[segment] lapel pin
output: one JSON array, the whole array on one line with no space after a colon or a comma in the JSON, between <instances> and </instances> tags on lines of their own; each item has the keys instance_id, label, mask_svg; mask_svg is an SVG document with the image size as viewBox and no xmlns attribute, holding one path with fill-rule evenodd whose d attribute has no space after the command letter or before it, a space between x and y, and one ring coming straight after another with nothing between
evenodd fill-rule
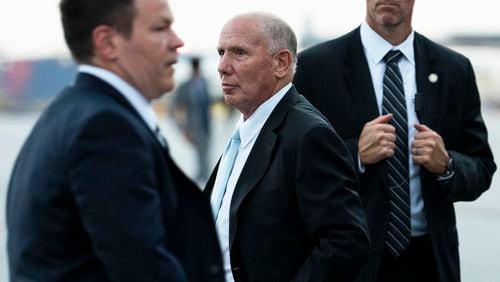
<instances>
[{"instance_id":1,"label":"lapel pin","mask_svg":"<svg viewBox=\"0 0 500 282\"><path fill-rule=\"evenodd\" d=\"M439 77L438 76L436 73L433 73L429 74L428 78L429 82L434 83L436 83L437 82Z\"/></svg>"}]
</instances>

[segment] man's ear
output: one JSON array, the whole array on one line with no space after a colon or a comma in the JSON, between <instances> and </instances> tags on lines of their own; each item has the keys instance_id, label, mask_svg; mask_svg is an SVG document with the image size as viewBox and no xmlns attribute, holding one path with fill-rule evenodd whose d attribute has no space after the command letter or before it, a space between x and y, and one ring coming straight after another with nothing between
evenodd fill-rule
<instances>
[{"instance_id":1,"label":"man's ear","mask_svg":"<svg viewBox=\"0 0 500 282\"><path fill-rule=\"evenodd\" d=\"M290 69L292 64L292 56L291 52L287 49L282 49L275 53L273 60L274 58L275 68L275 73L278 78L282 78L289 74Z\"/></svg>"},{"instance_id":2,"label":"man's ear","mask_svg":"<svg viewBox=\"0 0 500 282\"><path fill-rule=\"evenodd\" d=\"M104 25L100 25L95 28L92 33L92 39L94 50L94 56L101 60L108 61L114 61L118 56L117 44L117 40L119 35L112 27Z\"/></svg>"}]
</instances>

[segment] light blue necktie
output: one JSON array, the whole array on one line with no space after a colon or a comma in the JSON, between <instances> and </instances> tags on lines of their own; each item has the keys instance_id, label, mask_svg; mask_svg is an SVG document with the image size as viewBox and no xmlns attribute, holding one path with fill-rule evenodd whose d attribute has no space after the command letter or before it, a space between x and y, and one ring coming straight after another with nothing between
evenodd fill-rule
<instances>
[{"instance_id":1,"label":"light blue necktie","mask_svg":"<svg viewBox=\"0 0 500 282\"><path fill-rule=\"evenodd\" d=\"M231 138L229 143L226 147L221 159L216 178L213 190L211 196L211 201L212 211L215 219L217 219L218 213L222 203L223 197L225 193L228 180L232 170L238 151L241 142L240 139L239 129L237 129Z\"/></svg>"}]
</instances>

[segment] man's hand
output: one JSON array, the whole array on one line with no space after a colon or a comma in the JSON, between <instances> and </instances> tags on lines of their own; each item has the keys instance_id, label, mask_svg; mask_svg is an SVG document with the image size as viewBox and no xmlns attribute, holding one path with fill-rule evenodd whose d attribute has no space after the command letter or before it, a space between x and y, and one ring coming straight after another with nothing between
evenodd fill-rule
<instances>
[{"instance_id":1,"label":"man's hand","mask_svg":"<svg viewBox=\"0 0 500 282\"><path fill-rule=\"evenodd\" d=\"M421 124L415 124L414 126L418 131L415 135L411 150L413 157L412 156L414 162L426 168L430 172L436 174L441 174L445 172L447 163L450 158L443 141L440 135L426 126Z\"/></svg>"},{"instance_id":2,"label":"man's hand","mask_svg":"<svg viewBox=\"0 0 500 282\"><path fill-rule=\"evenodd\" d=\"M359 138L358 147L359 156L362 164L364 165L376 163L394 155L395 143L396 138L395 129L391 124L386 124L393 118L392 114L389 114L380 116L365 124Z\"/></svg>"}]
</instances>

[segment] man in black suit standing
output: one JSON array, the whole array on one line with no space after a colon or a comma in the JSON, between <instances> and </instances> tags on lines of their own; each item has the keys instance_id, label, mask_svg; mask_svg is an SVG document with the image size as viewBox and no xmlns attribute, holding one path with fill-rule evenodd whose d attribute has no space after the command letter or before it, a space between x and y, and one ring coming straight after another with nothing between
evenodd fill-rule
<instances>
[{"instance_id":1,"label":"man in black suit standing","mask_svg":"<svg viewBox=\"0 0 500 282\"><path fill-rule=\"evenodd\" d=\"M173 88L173 65L177 59L177 49L184 44L171 28L173 17L167 2L162 0L62 0L60 6L66 43L79 66L79 72L74 85L64 90L42 114L20 152L11 177L7 202L8 254L11 281L199 281L224 281L220 249L208 199L178 168L169 156L167 145L156 124L156 117L150 102Z\"/></svg>"},{"instance_id":2,"label":"man in black suit standing","mask_svg":"<svg viewBox=\"0 0 500 282\"><path fill-rule=\"evenodd\" d=\"M352 160L345 145L327 120L302 96L298 94L291 82L295 71L296 53L296 38L290 27L278 17L264 13L250 13L237 16L225 24L219 38L218 49L220 60L218 68L226 103L238 109L242 115L235 132L220 161L209 180L205 191L209 193L225 261L226 281L352 281L366 260L369 244L364 215L356 189L355 173Z\"/></svg>"},{"instance_id":3,"label":"man in black suit standing","mask_svg":"<svg viewBox=\"0 0 500 282\"><path fill-rule=\"evenodd\" d=\"M358 281L406 281L431 281L450 282L460 281L457 229L453 204L458 201L473 201L489 188L496 167L487 139L487 131L481 115L480 100L472 67L467 58L428 39L413 31L411 24L414 0L366 0L366 21L353 31L337 39L322 43L302 52L299 56L295 85L332 123L351 151L361 183L358 191L365 207L372 243L369 260Z\"/></svg>"}]
</instances>

